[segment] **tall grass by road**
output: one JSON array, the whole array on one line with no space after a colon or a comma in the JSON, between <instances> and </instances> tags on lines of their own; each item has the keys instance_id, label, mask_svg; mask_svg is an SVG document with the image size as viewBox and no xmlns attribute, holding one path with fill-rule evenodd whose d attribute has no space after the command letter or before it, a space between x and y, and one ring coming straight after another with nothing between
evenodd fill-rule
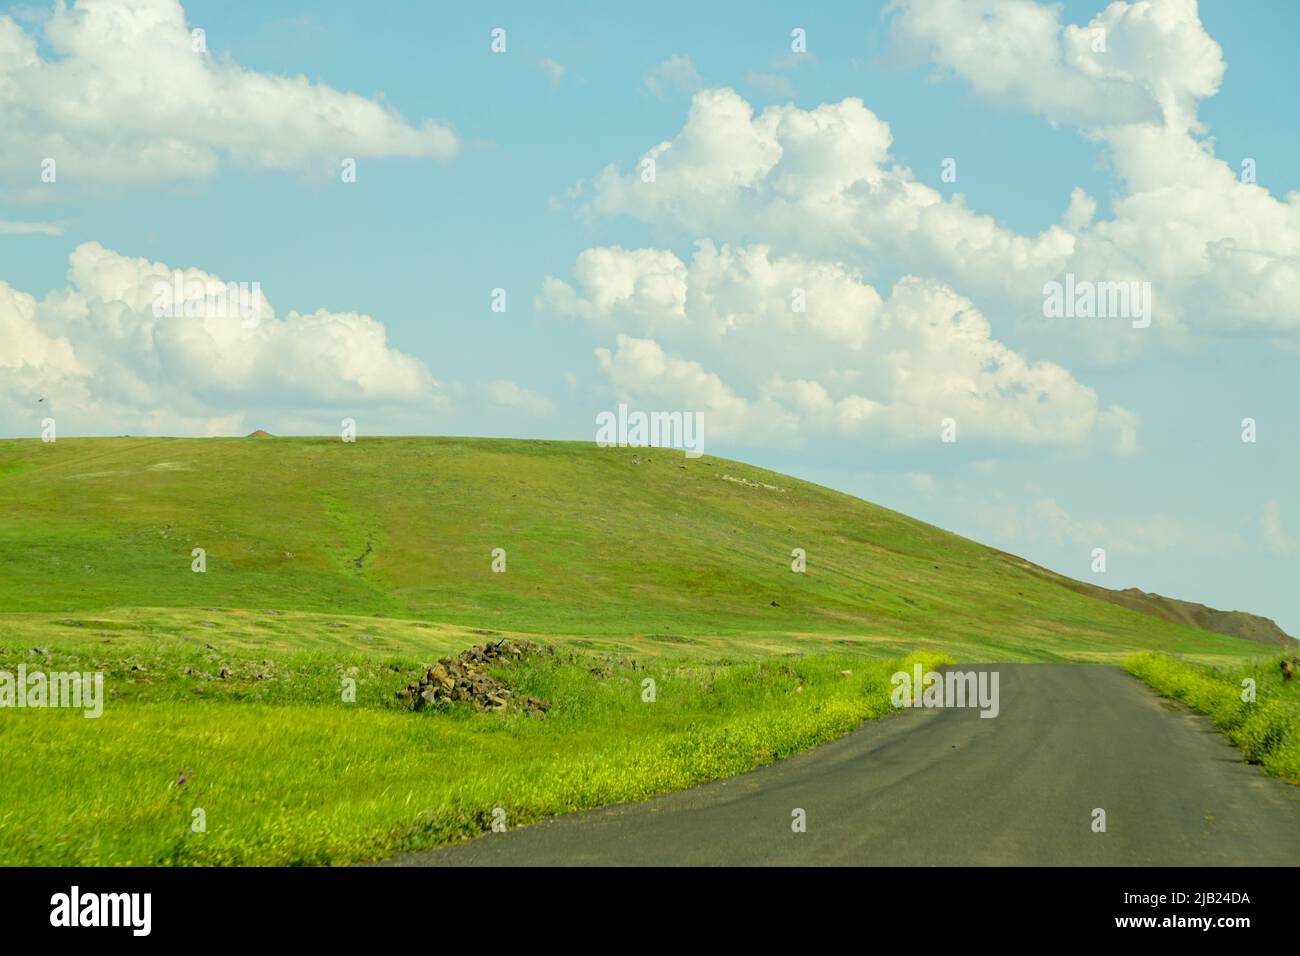
<instances>
[{"instance_id":1,"label":"tall grass by road","mask_svg":"<svg viewBox=\"0 0 1300 956\"><path fill-rule=\"evenodd\" d=\"M1300 785L1300 680L1283 681L1278 657L1264 658L1247 665L1229 666L1204 666L1192 664L1164 655L1145 653L1127 659L1125 668L1164 695L1210 717L1251 763L1261 765L1266 773ZM1253 681L1254 701L1247 699L1250 685Z\"/></svg>"},{"instance_id":2,"label":"tall grass by road","mask_svg":"<svg viewBox=\"0 0 1300 956\"><path fill-rule=\"evenodd\" d=\"M216 663L169 645L115 661L102 646L53 653L39 665L55 671L106 666L112 694L98 720L70 710L9 710L0 718L0 863L41 865L338 864L375 859L456 840L490 830L497 807L511 828L554 814L647 797L748 770L829 740L891 710L889 676L920 658L928 668L940 662L933 654L889 662L826 656L713 665L654 663L592 667L597 658L569 654L508 666L501 673L523 694L545 697L555 705L543 720L515 713L479 713L460 703L443 712L411 713L399 708L391 694L421 669L419 660L323 660L318 653L243 660L222 650L225 679L202 678ZM344 703L337 689L342 674L356 675L356 701ZM0 667L11 667L27 649L10 648ZM654 702L645 701L645 678L655 680Z\"/></svg>"}]
</instances>

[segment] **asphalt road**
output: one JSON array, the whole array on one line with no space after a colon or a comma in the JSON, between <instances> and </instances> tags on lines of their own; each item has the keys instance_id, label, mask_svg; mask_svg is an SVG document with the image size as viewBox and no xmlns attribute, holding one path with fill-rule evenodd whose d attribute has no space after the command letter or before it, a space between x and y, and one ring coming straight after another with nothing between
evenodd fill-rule
<instances>
[{"instance_id":1,"label":"asphalt road","mask_svg":"<svg viewBox=\"0 0 1300 956\"><path fill-rule=\"evenodd\" d=\"M960 865L981 864L1092 865L1300 865L1300 789L1266 777L1246 763L1206 718L1179 709L1118 668L1092 665L987 665L1000 673L1001 710L996 719L980 718L975 709L909 710L872 722L830 744L737 777L637 803L584 812L390 861L394 865ZM798 807L806 812L806 832L792 832L792 812ZM1093 809L1106 810L1106 832L1093 832Z\"/></svg>"}]
</instances>

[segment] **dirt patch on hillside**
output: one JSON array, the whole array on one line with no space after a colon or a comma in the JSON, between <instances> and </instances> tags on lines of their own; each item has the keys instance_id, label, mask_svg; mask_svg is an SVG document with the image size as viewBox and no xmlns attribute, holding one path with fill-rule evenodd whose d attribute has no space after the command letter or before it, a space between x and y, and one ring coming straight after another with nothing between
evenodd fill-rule
<instances>
[{"instance_id":1,"label":"dirt patch on hillside","mask_svg":"<svg viewBox=\"0 0 1300 956\"><path fill-rule=\"evenodd\" d=\"M737 477L727 474L720 475L721 480L727 481L748 487L755 488L761 488L772 491L783 492L784 490L778 486L741 477Z\"/></svg>"}]
</instances>

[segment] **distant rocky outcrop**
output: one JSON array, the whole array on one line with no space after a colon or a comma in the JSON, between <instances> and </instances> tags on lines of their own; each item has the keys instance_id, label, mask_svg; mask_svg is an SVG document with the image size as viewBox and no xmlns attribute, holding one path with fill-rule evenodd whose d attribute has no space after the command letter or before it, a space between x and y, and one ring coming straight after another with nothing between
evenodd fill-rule
<instances>
[{"instance_id":1,"label":"distant rocky outcrop","mask_svg":"<svg viewBox=\"0 0 1300 956\"><path fill-rule=\"evenodd\" d=\"M998 551L1003 558L1083 594L1174 623L1247 640L1270 647L1280 647L1293 651L1300 647L1300 642L1286 633L1271 619L1241 611L1222 611L1194 602L1171 598L1133 588L1113 590L1069 578L1009 553Z\"/></svg>"},{"instance_id":2,"label":"distant rocky outcrop","mask_svg":"<svg viewBox=\"0 0 1300 956\"><path fill-rule=\"evenodd\" d=\"M1241 638L1265 645L1297 649L1300 644L1270 619L1245 612L1218 610L1198 603L1171 598L1133 588L1114 590L1085 585L1094 596L1133 610L1177 623L1217 633Z\"/></svg>"}]
</instances>

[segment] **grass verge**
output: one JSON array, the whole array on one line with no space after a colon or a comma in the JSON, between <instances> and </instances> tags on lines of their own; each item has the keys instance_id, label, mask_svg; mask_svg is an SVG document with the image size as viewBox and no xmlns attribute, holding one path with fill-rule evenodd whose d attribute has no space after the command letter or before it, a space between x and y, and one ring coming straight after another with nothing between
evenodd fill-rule
<instances>
[{"instance_id":1,"label":"grass verge","mask_svg":"<svg viewBox=\"0 0 1300 956\"><path fill-rule=\"evenodd\" d=\"M1300 681L1283 682L1279 665L1280 658L1264 658L1250 664L1232 667L1195 665L1165 655L1145 653L1126 659L1125 669L1164 695L1210 717L1251 763L1261 765L1265 772L1294 784L1300 784ZM1254 700L1242 699L1247 696L1248 681L1253 681Z\"/></svg>"},{"instance_id":2,"label":"grass verge","mask_svg":"<svg viewBox=\"0 0 1300 956\"><path fill-rule=\"evenodd\" d=\"M517 714L481 714L459 704L444 712L410 713L398 708L391 695L428 662L300 653L245 659L230 651L159 644L152 648L68 647L36 657L30 649L4 648L0 669L104 670L110 692L101 718L87 720L78 710L0 710L0 746L6 766L0 777L0 865L241 865L346 864L443 844L488 830L499 806L511 828L555 814L646 797L752 769L829 740L891 710L889 676L919 659L929 668L943 661L934 654L884 662L828 655L712 665L661 660L634 668L577 654L540 657L502 671L517 692L548 698L555 706L544 720ZM358 681L355 702L344 702L338 688L346 675ZM655 701L643 701L646 677L655 680ZM199 809L207 830L194 831Z\"/></svg>"}]
</instances>

